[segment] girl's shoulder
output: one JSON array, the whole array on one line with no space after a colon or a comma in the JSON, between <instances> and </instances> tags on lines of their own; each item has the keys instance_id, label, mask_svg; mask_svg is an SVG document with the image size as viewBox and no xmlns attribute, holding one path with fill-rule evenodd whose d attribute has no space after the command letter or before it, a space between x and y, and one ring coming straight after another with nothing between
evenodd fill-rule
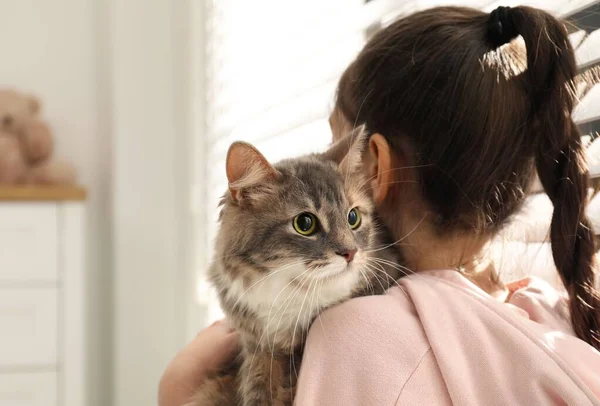
<instances>
[{"instance_id":1,"label":"girl's shoulder","mask_svg":"<svg viewBox=\"0 0 600 406\"><path fill-rule=\"evenodd\" d=\"M415 307L401 285L391 288L385 295L378 295L358 297L332 307L324 311L313 324L310 334L316 339L331 337L335 337L339 344L357 345L357 339L363 337L367 339L374 337L382 339L386 336L392 336L397 340L404 337L412 342L419 341L427 342ZM354 339L348 339L344 337L351 337Z\"/></svg>"},{"instance_id":2,"label":"girl's shoulder","mask_svg":"<svg viewBox=\"0 0 600 406\"><path fill-rule=\"evenodd\" d=\"M507 302L525 312L529 319L538 323L570 335L575 335L572 329L568 303L568 298L564 291L557 289L545 281L535 277L528 277L508 284L510 295Z\"/></svg>"},{"instance_id":3,"label":"girl's shoulder","mask_svg":"<svg viewBox=\"0 0 600 406\"><path fill-rule=\"evenodd\" d=\"M415 310L408 298L397 287L391 289L384 295L355 298L326 310L313 322L307 339L299 377L296 405L326 404L331 405L358 405L371 404L394 405L403 387L430 351L429 344Z\"/></svg>"},{"instance_id":4,"label":"girl's shoulder","mask_svg":"<svg viewBox=\"0 0 600 406\"><path fill-rule=\"evenodd\" d=\"M328 309L313 324L308 337L298 384L297 404L359 405L368 404L392 405L415 396L424 397L421 387L428 386L427 404L445 404L449 393L452 399L474 399L473 404L489 404L502 381L501 392L508 396L506 404L556 404L556 399L563 399L562 404L599 404L600 353L565 330L565 322L560 316L565 303L562 295L541 281L532 280L516 287L507 303L497 301L454 271L437 271L418 274L403 278L386 295L357 298ZM527 388L521 384L525 376L537 383ZM465 376L472 380L465 384Z\"/></svg>"}]
</instances>

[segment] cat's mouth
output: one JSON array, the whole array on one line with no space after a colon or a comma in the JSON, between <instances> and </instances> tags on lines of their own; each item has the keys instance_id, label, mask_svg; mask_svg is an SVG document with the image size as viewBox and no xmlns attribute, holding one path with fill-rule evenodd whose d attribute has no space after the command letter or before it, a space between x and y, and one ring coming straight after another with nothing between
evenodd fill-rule
<instances>
[{"instance_id":1,"label":"cat's mouth","mask_svg":"<svg viewBox=\"0 0 600 406\"><path fill-rule=\"evenodd\" d=\"M313 271L311 273L311 277L315 279L322 280L330 280L348 273L353 269L355 265L351 263L345 263L341 264L334 262L327 262L325 263L310 264Z\"/></svg>"},{"instance_id":2,"label":"cat's mouth","mask_svg":"<svg viewBox=\"0 0 600 406\"><path fill-rule=\"evenodd\" d=\"M344 268L333 269L329 269L321 270L317 275L319 279L325 280L334 278L341 275L347 271L345 266Z\"/></svg>"}]
</instances>

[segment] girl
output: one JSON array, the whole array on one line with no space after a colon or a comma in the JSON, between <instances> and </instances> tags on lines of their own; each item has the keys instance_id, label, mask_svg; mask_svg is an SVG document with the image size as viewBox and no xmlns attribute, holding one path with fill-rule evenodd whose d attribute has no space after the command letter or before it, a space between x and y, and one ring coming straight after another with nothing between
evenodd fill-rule
<instances>
[{"instance_id":1,"label":"girl","mask_svg":"<svg viewBox=\"0 0 600 406\"><path fill-rule=\"evenodd\" d=\"M384 296L358 298L326 311L313 326L308 337L295 402L302 405L485 404L600 404L600 296L595 288L594 239L584 212L588 183L579 133L571 118L576 70L573 52L563 24L545 12L527 7L499 8L489 14L467 8L445 7L423 11L402 19L376 34L344 73L339 83L336 106L330 121L335 138L347 133L355 123L364 123L370 132L369 148L363 162L379 215L396 237L410 273ZM554 260L569 297L564 298L543 282L530 280L504 285L498 278L486 250L491 240L519 209L536 171L555 208L550 233ZM161 390L173 383L167 372ZM205 352L218 352L219 344L212 344ZM525 48L513 39L521 35Z\"/></svg>"}]
</instances>

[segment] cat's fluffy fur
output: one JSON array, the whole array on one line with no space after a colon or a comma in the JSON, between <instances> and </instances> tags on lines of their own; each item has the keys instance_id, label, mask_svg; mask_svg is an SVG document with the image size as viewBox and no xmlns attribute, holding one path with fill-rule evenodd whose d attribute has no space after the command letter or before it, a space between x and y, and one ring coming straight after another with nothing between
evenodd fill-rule
<instances>
[{"instance_id":1,"label":"cat's fluffy fur","mask_svg":"<svg viewBox=\"0 0 600 406\"><path fill-rule=\"evenodd\" d=\"M221 305L230 322L240 334L241 347L237 362L226 371L204 383L192 405L291 405L304 342L311 323L323 309L354 296L381 293L391 285L398 276L396 269L397 255L393 248L380 249L384 244L381 227L376 221L367 185L358 168L365 137L356 131L324 154L307 156L280 162L272 166L251 145L236 143L229 152L227 167L231 190L223 197L214 263L210 270L210 278L218 292ZM305 237L294 231L292 224L294 217L303 212L313 213L319 220L319 231L313 236ZM348 224L348 211L357 207L361 214L361 225L354 231ZM348 262L339 253L358 248L354 261Z\"/></svg>"}]
</instances>

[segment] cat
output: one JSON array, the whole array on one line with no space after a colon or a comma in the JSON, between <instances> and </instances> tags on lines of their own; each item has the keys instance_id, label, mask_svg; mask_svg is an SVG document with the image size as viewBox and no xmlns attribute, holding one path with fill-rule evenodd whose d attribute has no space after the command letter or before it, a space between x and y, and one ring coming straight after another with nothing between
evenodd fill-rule
<instances>
[{"instance_id":1,"label":"cat","mask_svg":"<svg viewBox=\"0 0 600 406\"><path fill-rule=\"evenodd\" d=\"M215 258L208 275L218 294L221 306L231 325L239 332L240 348L237 360L225 371L205 382L190 405L197 406L243 406L289 405L293 402L297 373L301 360L304 341L310 325L322 310L355 296L384 293L399 276L399 255L392 244L382 244L390 240L375 216L366 181L360 170L361 155L366 144L365 128L359 128L332 146L327 152L290 159L271 165L258 150L249 144L241 142L233 143L227 154L226 167L229 189L221 201L220 228L217 235Z\"/></svg>"}]
</instances>

